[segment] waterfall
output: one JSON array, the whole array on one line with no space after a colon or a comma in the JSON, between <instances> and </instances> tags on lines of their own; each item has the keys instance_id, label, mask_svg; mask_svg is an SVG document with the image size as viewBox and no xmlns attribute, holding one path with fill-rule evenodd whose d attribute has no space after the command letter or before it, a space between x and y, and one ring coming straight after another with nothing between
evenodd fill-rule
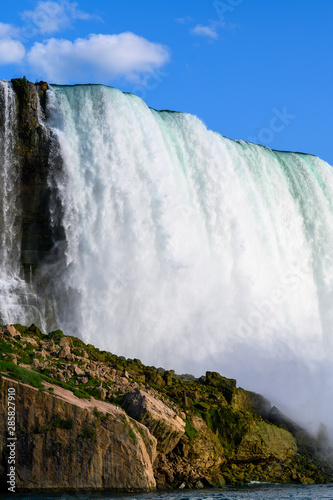
<instances>
[{"instance_id":1,"label":"waterfall","mask_svg":"<svg viewBox=\"0 0 333 500\"><path fill-rule=\"evenodd\" d=\"M0 125L1 129L0 140L0 157L1 161L0 182L0 195L1 199L0 212L0 220L1 228L6 228L6 230L2 230L0 236L0 245L1 273L13 274L17 274L18 270L19 247L18 238L19 228L18 224L20 216L20 209L16 193L15 185L17 185L19 173L19 165L15 158L15 152L17 129L16 104L16 97L14 91L8 82L0 80Z\"/></svg>"},{"instance_id":2,"label":"waterfall","mask_svg":"<svg viewBox=\"0 0 333 500\"><path fill-rule=\"evenodd\" d=\"M2 323L10 323L17 321L27 325L34 321L45 327L42 301L36 295L33 289L31 281L25 283L20 260L21 256L22 216L21 191L21 169L18 157L18 143L17 100L11 84L7 81L0 80L0 264L0 314Z\"/></svg>"},{"instance_id":3,"label":"waterfall","mask_svg":"<svg viewBox=\"0 0 333 500\"><path fill-rule=\"evenodd\" d=\"M51 130L55 146L50 161L50 188L61 211L63 240L55 243L59 260L45 266L43 273L50 274L58 327L100 347L120 355L139 358L145 363L200 375L207 370L215 370L238 381L241 386L263 393L279 404L290 401L298 418L306 411L307 419L321 418L330 423L332 408L333 370L331 364L333 349L333 176L332 167L314 156L297 153L279 152L241 141L233 141L207 129L199 119L187 114L149 109L138 96L100 85L54 86L48 92L45 125ZM16 243L7 241L3 246L14 248ZM6 95L13 97L7 86ZM1 198L11 199L5 192ZM8 177L5 168L1 175Z\"/></svg>"}]
</instances>

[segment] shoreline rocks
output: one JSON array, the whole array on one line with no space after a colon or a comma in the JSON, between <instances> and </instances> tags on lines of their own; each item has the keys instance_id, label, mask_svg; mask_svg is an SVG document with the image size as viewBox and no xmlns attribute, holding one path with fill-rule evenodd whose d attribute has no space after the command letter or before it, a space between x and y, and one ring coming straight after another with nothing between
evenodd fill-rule
<instances>
[{"instance_id":1,"label":"shoreline rocks","mask_svg":"<svg viewBox=\"0 0 333 500\"><path fill-rule=\"evenodd\" d=\"M333 450L322 428L318 440L281 413L260 395L238 388L235 380L226 378L214 372L208 372L200 379L145 365L138 360L127 359L85 344L81 339L65 335L58 330L45 335L35 326L7 325L0 329L0 412L6 416L9 386L15 388L16 399L17 475L17 491L48 490L88 490L149 491L155 488L196 488L246 484L251 481L262 481L304 484L325 483L333 480L332 460ZM0 487L6 491L7 452L6 445L6 419L0 420Z\"/></svg>"}]
</instances>

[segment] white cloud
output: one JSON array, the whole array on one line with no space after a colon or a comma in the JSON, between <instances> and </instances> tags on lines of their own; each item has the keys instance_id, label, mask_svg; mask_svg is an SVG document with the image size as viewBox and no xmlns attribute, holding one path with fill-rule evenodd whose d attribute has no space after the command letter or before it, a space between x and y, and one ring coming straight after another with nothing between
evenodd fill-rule
<instances>
[{"instance_id":1,"label":"white cloud","mask_svg":"<svg viewBox=\"0 0 333 500\"><path fill-rule=\"evenodd\" d=\"M59 1L39 1L35 9L22 12L21 14L22 20L35 26L41 34L48 34L57 32L70 26L73 20L86 20L91 19L94 17L78 9L77 3L64 0Z\"/></svg>"},{"instance_id":2,"label":"white cloud","mask_svg":"<svg viewBox=\"0 0 333 500\"><path fill-rule=\"evenodd\" d=\"M114 35L91 34L88 38L75 40L74 42L52 38L42 43L36 42L26 56L31 69L38 78L42 78L55 83L84 82L97 82L102 83L118 77L122 77L135 82L139 82L142 75L158 68L165 64L169 58L169 50L160 44L151 42L132 33L128 32Z\"/></svg>"},{"instance_id":3,"label":"white cloud","mask_svg":"<svg viewBox=\"0 0 333 500\"><path fill-rule=\"evenodd\" d=\"M191 34L194 35L202 36L208 38L212 40L216 40L218 39L217 24L215 23L216 24L212 24L209 26L204 26L199 24L197 25L192 29L191 30Z\"/></svg>"},{"instance_id":4,"label":"white cloud","mask_svg":"<svg viewBox=\"0 0 333 500\"><path fill-rule=\"evenodd\" d=\"M14 35L18 32L17 28L16 28L10 24L8 24L0 22L0 38L9 37L15 36Z\"/></svg>"},{"instance_id":5,"label":"white cloud","mask_svg":"<svg viewBox=\"0 0 333 500\"><path fill-rule=\"evenodd\" d=\"M18 63L22 61L25 55L25 49L23 45L19 41L13 40L9 38L2 38L0 41L0 64L2 65L7 64Z\"/></svg>"},{"instance_id":6,"label":"white cloud","mask_svg":"<svg viewBox=\"0 0 333 500\"><path fill-rule=\"evenodd\" d=\"M19 30L11 25L0 22L0 63L1 65L21 62L24 57L25 53L25 49L23 45L18 41L12 38L18 35Z\"/></svg>"}]
</instances>

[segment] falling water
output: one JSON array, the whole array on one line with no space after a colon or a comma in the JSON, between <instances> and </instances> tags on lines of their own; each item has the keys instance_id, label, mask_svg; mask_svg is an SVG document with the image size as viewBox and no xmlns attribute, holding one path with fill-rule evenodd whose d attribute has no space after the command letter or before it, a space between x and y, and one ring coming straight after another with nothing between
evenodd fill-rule
<instances>
[{"instance_id":1,"label":"falling water","mask_svg":"<svg viewBox=\"0 0 333 500\"><path fill-rule=\"evenodd\" d=\"M31 284L24 281L20 260L21 250L22 215L21 194L21 175L17 147L17 136L18 132L16 96L11 84L7 81L0 80L0 263L0 304L1 322L6 323L17 321L27 324L35 321L42 325L45 324L40 312L43 308L41 302L32 290Z\"/></svg>"},{"instance_id":2,"label":"falling water","mask_svg":"<svg viewBox=\"0 0 333 500\"><path fill-rule=\"evenodd\" d=\"M237 380L240 385L264 394L279 404L292 403L295 416L308 420L322 418L329 424L332 412L333 294L333 168L314 156L276 151L240 141L232 141L208 130L200 120L188 114L152 110L139 98L108 87L86 86L54 86L48 93L46 123L57 140L50 166L50 186L60 207L65 240L56 243L64 256L43 271L52 275L58 327L117 354L140 358L145 363L200 375L206 370L216 370ZM60 150L62 168L56 167Z\"/></svg>"},{"instance_id":3,"label":"falling water","mask_svg":"<svg viewBox=\"0 0 333 500\"><path fill-rule=\"evenodd\" d=\"M17 265L19 257L19 229L20 209L16 195L19 173L19 166L15 158L15 150L17 130L16 115L16 99L14 91L8 83L0 80L0 125L1 129L0 138L0 156L1 160L0 181L0 195L1 199L0 212L0 224L2 229L0 235L0 248L1 272L17 275L18 269Z\"/></svg>"},{"instance_id":4,"label":"falling water","mask_svg":"<svg viewBox=\"0 0 333 500\"><path fill-rule=\"evenodd\" d=\"M313 156L272 151L266 148L243 142L234 142L206 129L202 122L191 115L151 110L136 96L102 86L57 87L49 95L49 126L54 129L61 147L65 174L59 175L54 186L60 196L64 212L63 224L66 236L66 271L60 284L58 308L60 322L65 330L74 331L101 347L126 356L141 357L144 362L199 374L208 369L215 369L229 376L234 376L243 385L265 393L280 401L290 398L299 406L313 404L314 394L321 393L319 413L330 406L325 399L333 385L331 368L333 315L332 300L333 282L333 220L332 216L333 172L329 165Z\"/></svg>"}]
</instances>

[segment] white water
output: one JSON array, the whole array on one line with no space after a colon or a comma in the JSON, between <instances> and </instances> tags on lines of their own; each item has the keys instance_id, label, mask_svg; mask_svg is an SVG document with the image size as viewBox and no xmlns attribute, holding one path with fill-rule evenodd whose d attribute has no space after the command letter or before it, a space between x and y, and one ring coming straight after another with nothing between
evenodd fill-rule
<instances>
[{"instance_id":1,"label":"white water","mask_svg":"<svg viewBox=\"0 0 333 500\"><path fill-rule=\"evenodd\" d=\"M333 172L328 164L312 156L279 152L242 142L234 142L206 129L198 119L190 115L150 110L140 98L104 86L79 86L75 87L56 87L49 95L50 125L59 137L67 177L58 176L57 185L65 212L64 223L67 241L67 266L61 290L63 301L59 303L59 318L65 331L75 330L87 340L113 352L141 358L143 362L200 374L210 368L237 379L240 384L266 394L276 401L285 402L291 397L295 406L316 406L314 413L328 415L333 406L328 401L333 384L331 367L333 315L332 301L333 253L333 220L332 216Z\"/></svg>"},{"instance_id":2,"label":"white water","mask_svg":"<svg viewBox=\"0 0 333 500\"><path fill-rule=\"evenodd\" d=\"M333 289L333 167L313 156L279 152L243 142L234 142L206 129L197 118L184 114L150 110L139 97L101 86L54 87L48 94L47 124L59 140L64 166L62 173L55 166L49 183L61 201L66 239L66 260L46 271L53 274L59 327L100 347L121 355L140 358L145 363L200 375L209 369L237 379L241 386L263 393L279 404L291 403L293 414L304 420L322 419L331 426L333 377L332 359L333 329L332 293Z\"/></svg>"},{"instance_id":3,"label":"white water","mask_svg":"<svg viewBox=\"0 0 333 500\"><path fill-rule=\"evenodd\" d=\"M20 193L20 168L17 158L16 149L17 129L16 96L9 81L0 80L0 263L0 309L2 321L6 323L13 322L18 318L24 324L29 324L34 320L39 323L43 323L39 310L41 309L42 305L29 286L23 279L23 274L20 268L21 236L22 212Z\"/></svg>"}]
</instances>

